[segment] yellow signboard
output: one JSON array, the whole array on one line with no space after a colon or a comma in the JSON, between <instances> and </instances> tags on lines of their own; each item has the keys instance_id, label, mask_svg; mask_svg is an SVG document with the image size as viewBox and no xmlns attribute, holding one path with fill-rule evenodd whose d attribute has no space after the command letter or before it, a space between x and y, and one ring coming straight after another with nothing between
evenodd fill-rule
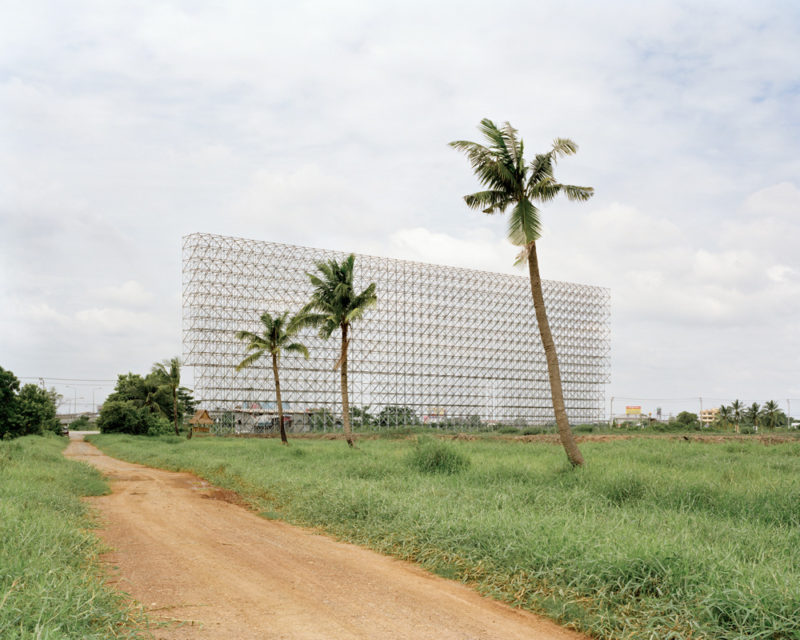
<instances>
[{"instance_id":1,"label":"yellow signboard","mask_svg":"<svg viewBox=\"0 0 800 640\"><path fill-rule=\"evenodd\" d=\"M626 412L625 410L626 415L641 415L642 411L640 406L626 406Z\"/></svg>"}]
</instances>

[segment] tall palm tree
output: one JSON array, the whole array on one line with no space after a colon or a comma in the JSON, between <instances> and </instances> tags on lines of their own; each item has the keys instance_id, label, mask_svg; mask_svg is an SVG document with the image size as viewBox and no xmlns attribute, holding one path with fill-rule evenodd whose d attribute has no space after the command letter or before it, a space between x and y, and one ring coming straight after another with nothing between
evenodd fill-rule
<instances>
[{"instance_id":1,"label":"tall palm tree","mask_svg":"<svg viewBox=\"0 0 800 640\"><path fill-rule=\"evenodd\" d=\"M565 407L558 359L547 317L535 244L541 235L540 211L533 203L549 202L562 192L569 200L586 201L594 194L593 188L562 184L555 180L554 169L559 157L576 153L578 146L569 139L556 138L549 153L539 154L528 164L523 157L524 146L515 129L507 121L501 128L488 119L482 119L479 129L486 139L488 146L468 141L454 141L449 144L467 156L478 179L486 189L463 197L468 206L488 214L501 213L512 206L508 229L508 237L512 244L521 247L520 261L527 260L534 307L547 364L555 418L561 442L572 466L583 465L583 458L570 429Z\"/></svg>"},{"instance_id":2,"label":"tall palm tree","mask_svg":"<svg viewBox=\"0 0 800 640\"><path fill-rule=\"evenodd\" d=\"M340 263L333 259L316 263L318 275L307 273L314 288L309 303L301 310L302 324L317 327L321 338L327 340L338 327L341 332L341 343L340 356L333 369L340 369L342 404L342 416L343 428L347 442L350 447L354 446L354 439L351 429L348 390L348 350L351 323L362 316L365 310L377 302L375 292L376 286L373 281L362 293L356 293L353 287L353 270L355 257L352 253Z\"/></svg>"},{"instance_id":3,"label":"tall palm tree","mask_svg":"<svg viewBox=\"0 0 800 640\"><path fill-rule=\"evenodd\" d=\"M237 338L248 342L247 350L252 352L237 365L237 371L254 363L266 353L271 355L273 373L275 385L281 441L283 445L289 445L284 424L284 417L280 387L278 367L281 351L301 353L307 360L309 356L307 348L299 342L290 342L291 338L299 331L301 325L299 315L288 320L289 312L285 311L281 315L273 317L266 311L260 317L264 329L262 336L248 331L239 331L235 334Z\"/></svg>"},{"instance_id":4,"label":"tall palm tree","mask_svg":"<svg viewBox=\"0 0 800 640\"><path fill-rule=\"evenodd\" d=\"M173 418L175 434L179 436L178 415L178 389L180 386L180 379L181 363L179 357L174 357L160 363L156 363L151 370L161 378L163 386L169 388L172 397L173 411ZM147 406L147 401L144 402Z\"/></svg>"}]
</instances>

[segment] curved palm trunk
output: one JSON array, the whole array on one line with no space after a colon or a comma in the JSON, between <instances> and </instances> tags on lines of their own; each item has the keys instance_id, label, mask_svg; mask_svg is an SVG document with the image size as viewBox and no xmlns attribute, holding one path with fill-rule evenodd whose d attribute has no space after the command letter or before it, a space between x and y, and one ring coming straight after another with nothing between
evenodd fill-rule
<instances>
[{"instance_id":1,"label":"curved palm trunk","mask_svg":"<svg viewBox=\"0 0 800 640\"><path fill-rule=\"evenodd\" d=\"M341 391L342 396L343 428L346 440L350 447L354 447L354 437L351 430L350 420L347 372L347 345L348 341L347 337L348 327L346 323L341 325L342 337L340 363Z\"/></svg>"},{"instance_id":2,"label":"curved palm trunk","mask_svg":"<svg viewBox=\"0 0 800 640\"><path fill-rule=\"evenodd\" d=\"M288 445L288 441L285 430L284 423L284 417L281 396L278 371L277 354L272 353L272 364L275 383L277 404L278 410L280 429L281 444Z\"/></svg>"},{"instance_id":3,"label":"curved palm trunk","mask_svg":"<svg viewBox=\"0 0 800 640\"><path fill-rule=\"evenodd\" d=\"M584 465L584 460L571 432L565 408L558 358L547 318L537 257L535 243L531 243L528 255L530 282L536 316L547 364L553 405L557 427L560 439L570 463L574 466L580 466Z\"/></svg>"},{"instance_id":4,"label":"curved palm trunk","mask_svg":"<svg viewBox=\"0 0 800 640\"><path fill-rule=\"evenodd\" d=\"M176 436L179 435L178 418L178 410L177 391L177 387L173 385L172 389L173 401L174 428Z\"/></svg>"}]
</instances>

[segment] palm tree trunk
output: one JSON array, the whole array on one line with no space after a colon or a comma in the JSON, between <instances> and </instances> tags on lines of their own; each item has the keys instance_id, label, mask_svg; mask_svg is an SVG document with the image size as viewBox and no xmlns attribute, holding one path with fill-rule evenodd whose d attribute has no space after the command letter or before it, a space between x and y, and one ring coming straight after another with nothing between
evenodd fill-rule
<instances>
[{"instance_id":1,"label":"palm tree trunk","mask_svg":"<svg viewBox=\"0 0 800 640\"><path fill-rule=\"evenodd\" d=\"M173 400L174 427L176 436L179 435L178 418L178 410L177 391L177 387L173 386L172 390Z\"/></svg>"},{"instance_id":2,"label":"palm tree trunk","mask_svg":"<svg viewBox=\"0 0 800 640\"><path fill-rule=\"evenodd\" d=\"M280 428L280 435L282 444L288 445L288 441L285 430L284 423L284 417L281 396L278 370L277 355L278 354L272 353L272 364L275 383L278 412Z\"/></svg>"},{"instance_id":3,"label":"palm tree trunk","mask_svg":"<svg viewBox=\"0 0 800 640\"><path fill-rule=\"evenodd\" d=\"M347 372L347 334L348 326L346 323L341 325L342 339L341 347L340 366L342 405L343 416L342 417L344 434L347 442L350 447L354 447L354 438L351 431L350 420Z\"/></svg>"},{"instance_id":4,"label":"palm tree trunk","mask_svg":"<svg viewBox=\"0 0 800 640\"><path fill-rule=\"evenodd\" d=\"M537 257L535 243L531 243L528 258L530 283L536 316L547 364L553 405L557 427L560 439L570 463L574 466L580 466L584 465L584 460L571 432L565 408L558 358L547 318Z\"/></svg>"}]
</instances>

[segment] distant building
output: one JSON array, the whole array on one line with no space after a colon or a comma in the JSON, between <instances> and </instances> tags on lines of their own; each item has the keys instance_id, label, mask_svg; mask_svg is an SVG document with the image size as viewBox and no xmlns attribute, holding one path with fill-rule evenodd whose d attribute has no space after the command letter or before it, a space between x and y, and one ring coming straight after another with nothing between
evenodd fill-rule
<instances>
[{"instance_id":1,"label":"distant building","mask_svg":"<svg viewBox=\"0 0 800 640\"><path fill-rule=\"evenodd\" d=\"M700 412L699 417L700 422L707 425L712 423L715 419L719 411L719 408L713 408L709 409L705 409Z\"/></svg>"}]
</instances>

